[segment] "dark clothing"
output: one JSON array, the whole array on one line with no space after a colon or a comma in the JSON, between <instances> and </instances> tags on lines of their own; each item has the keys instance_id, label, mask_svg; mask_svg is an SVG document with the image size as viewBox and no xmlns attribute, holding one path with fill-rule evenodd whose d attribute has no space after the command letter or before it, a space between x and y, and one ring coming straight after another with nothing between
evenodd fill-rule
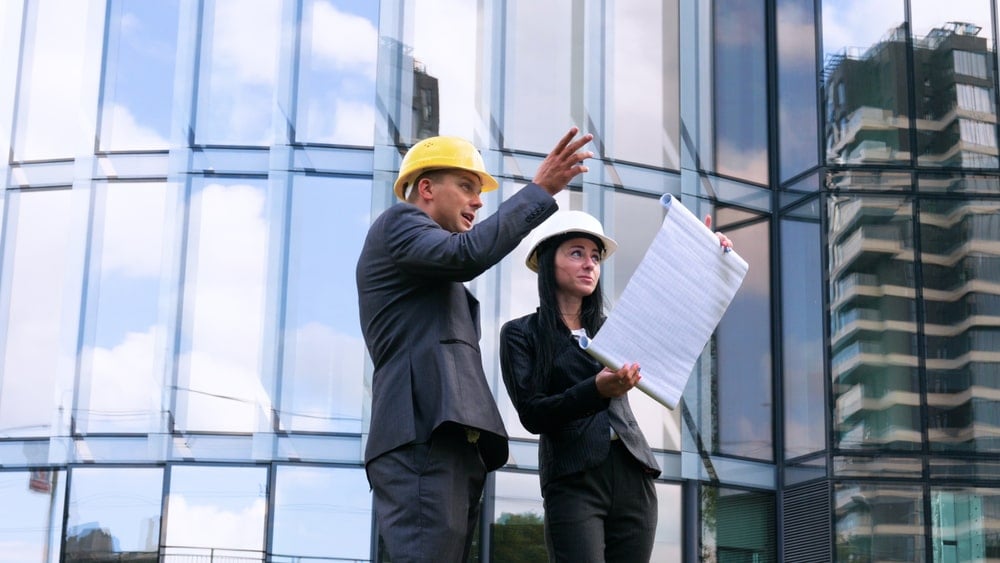
<instances>
[{"instance_id":1,"label":"dark clothing","mask_svg":"<svg viewBox=\"0 0 1000 563\"><path fill-rule=\"evenodd\" d=\"M636 563L650 560L653 547L658 516L657 499L653 479L637 472L638 464L620 441L614 440L606 460L596 467L552 481L546 488L544 501L546 543L551 561L570 563L607 562Z\"/></svg>"},{"instance_id":2,"label":"dark clothing","mask_svg":"<svg viewBox=\"0 0 1000 563\"><path fill-rule=\"evenodd\" d=\"M467 562L480 509L480 504L486 472L475 444L470 443L460 427L445 424L433 434L429 442L403 446L380 456L370 462L367 467L373 486L373 504L383 530L382 537L394 563Z\"/></svg>"},{"instance_id":3,"label":"dark clothing","mask_svg":"<svg viewBox=\"0 0 1000 563\"><path fill-rule=\"evenodd\" d=\"M578 554L582 544L602 546L599 555L584 560L602 561L620 549L639 554L652 546L656 521L656 498L652 480L661 473L652 451L638 425L626 396L610 399L599 395L595 381L602 366L582 349L567 329L552 357L552 366L548 374L537 374L537 340L540 329L537 312L508 322L503 326L500 338L500 358L504 382L524 428L539 435L539 466L541 489L545 502L545 523L551 560L560 560L568 554ZM621 521L646 523L636 529L642 533L640 540L625 538L616 531ZM564 518L580 510L581 503L593 506L571 518L572 526ZM599 538L583 538L593 529L603 530ZM619 502L623 495L638 495L626 505ZM613 449L619 449L627 463L613 455ZM583 513L590 519L586 525L579 521ZM626 483L642 483L637 492L635 484L622 487ZM631 475L623 478L622 471Z\"/></svg>"},{"instance_id":4,"label":"dark clothing","mask_svg":"<svg viewBox=\"0 0 1000 563\"><path fill-rule=\"evenodd\" d=\"M506 463L508 456L507 434L484 373L479 342L480 334L479 303L463 284L481 274L507 256L530 231L558 209L555 200L543 188L530 183L501 204L495 213L464 234L445 230L419 208L407 203L398 203L381 214L370 227L356 269L361 327L373 365L371 421L364 457L372 488L391 496L399 493L399 489L382 489L379 481L387 476L369 467L373 460L404 445L429 443L432 433L446 423L478 432L477 449L483 465L475 469L474 480ZM404 546L402 551L389 551L395 559L405 554L429 557L406 539L425 532L400 529L421 523L391 518L375 506L383 538L392 546ZM462 479L453 489L437 488L441 506L451 506L453 496L465 499L470 494ZM466 530L456 530L458 544L464 546ZM455 457L454 464L462 465L464 461ZM389 534L401 535L390 542Z\"/></svg>"}]
</instances>

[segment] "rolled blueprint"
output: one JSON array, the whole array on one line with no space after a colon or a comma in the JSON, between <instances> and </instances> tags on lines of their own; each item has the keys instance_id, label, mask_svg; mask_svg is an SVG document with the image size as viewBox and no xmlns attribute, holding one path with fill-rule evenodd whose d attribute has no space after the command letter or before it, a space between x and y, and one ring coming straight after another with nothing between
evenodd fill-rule
<instances>
[{"instance_id":1,"label":"rolled blueprint","mask_svg":"<svg viewBox=\"0 0 1000 563\"><path fill-rule=\"evenodd\" d=\"M606 367L617 370L627 363L639 362L642 377L637 387L671 410L676 407L695 363L739 288L748 270L748 264L736 252L721 248L717 235L670 194L666 194L659 200L666 210L663 224L600 331L591 339L582 338L579 345Z\"/></svg>"}]
</instances>

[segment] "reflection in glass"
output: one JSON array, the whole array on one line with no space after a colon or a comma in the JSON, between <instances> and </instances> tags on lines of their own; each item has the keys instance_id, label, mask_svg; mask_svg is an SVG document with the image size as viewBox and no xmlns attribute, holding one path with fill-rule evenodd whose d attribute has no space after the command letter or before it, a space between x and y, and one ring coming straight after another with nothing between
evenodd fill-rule
<instances>
[{"instance_id":1,"label":"reflection in glass","mask_svg":"<svg viewBox=\"0 0 1000 563\"><path fill-rule=\"evenodd\" d=\"M605 293L612 305L621 295L663 223L664 209L655 196L644 196L608 190L605 194L605 208L609 216L604 223L606 232L619 243L618 249L609 261L613 268L610 276L605 272L604 283L613 282L605 287ZM639 425L652 448L676 451L681 450L680 409L669 410L643 392L637 390L629 394L629 400Z\"/></svg>"},{"instance_id":2,"label":"reflection in glass","mask_svg":"<svg viewBox=\"0 0 1000 563\"><path fill-rule=\"evenodd\" d=\"M184 314L177 396L178 404L177 423L182 429L239 432L252 432L260 426L270 424L272 407L269 393L261 377L261 368L268 258L269 202L264 182L251 180L220 182L207 181L199 181L192 189L184 290Z\"/></svg>"},{"instance_id":3,"label":"reflection in glass","mask_svg":"<svg viewBox=\"0 0 1000 563\"><path fill-rule=\"evenodd\" d=\"M166 322L161 306L161 298L166 290L162 285L170 226L176 186L162 183L96 184L94 216L104 219L96 222L90 243L91 251L85 328L86 340L83 355L81 384L76 415L77 432L155 432L159 427L165 362L163 351L167 346Z\"/></svg>"},{"instance_id":4,"label":"reflection in glass","mask_svg":"<svg viewBox=\"0 0 1000 563\"><path fill-rule=\"evenodd\" d=\"M918 191L925 192L959 193L976 194L991 194L1000 193L1000 178L992 176L965 174L933 174L928 173L919 175L918 182Z\"/></svg>"},{"instance_id":5,"label":"reflection in glass","mask_svg":"<svg viewBox=\"0 0 1000 563\"><path fill-rule=\"evenodd\" d=\"M159 468L77 468L72 470L66 534L65 552L68 561L155 561L158 552L163 470Z\"/></svg>"},{"instance_id":6,"label":"reflection in glass","mask_svg":"<svg viewBox=\"0 0 1000 563\"><path fill-rule=\"evenodd\" d=\"M880 164L908 162L911 156L908 132L909 122L906 28L903 18L903 4L902 0L880 2L873 12L871 3L864 0L831 0L823 2L824 67L826 130L826 160L832 164Z\"/></svg>"},{"instance_id":7,"label":"reflection in glass","mask_svg":"<svg viewBox=\"0 0 1000 563\"><path fill-rule=\"evenodd\" d=\"M37 470L30 471L0 472L0 497L3 501L3 507L0 511L0 563L50 563L60 560L60 544L65 491L65 474L60 471Z\"/></svg>"},{"instance_id":8,"label":"reflection in glass","mask_svg":"<svg viewBox=\"0 0 1000 563\"><path fill-rule=\"evenodd\" d=\"M66 125L80 123L80 88L83 78L87 26L80 23L87 22L89 3L70 0L54 0L46 2L30 2L25 4L25 20L35 24L26 28L17 105L18 113L15 117L16 133L13 144L13 158L16 161L75 157L78 129Z\"/></svg>"},{"instance_id":9,"label":"reflection in glass","mask_svg":"<svg viewBox=\"0 0 1000 563\"><path fill-rule=\"evenodd\" d=\"M505 147L547 154L556 140L562 137L572 125L582 126L581 116L573 113L573 108L581 105L583 92L579 86L582 75L584 62L578 50L584 41L581 29L573 26L582 25L582 4L568 0L554 0L545 2L519 1L507 3L506 74L503 114L503 137Z\"/></svg>"},{"instance_id":10,"label":"reflection in glass","mask_svg":"<svg viewBox=\"0 0 1000 563\"><path fill-rule=\"evenodd\" d=\"M61 364L59 351L64 349L68 331L75 331L75 324L63 324L64 299L69 299L69 288L65 287L71 261L71 218L73 194L69 189L31 192L8 191L8 222L5 226L3 293L9 300L7 311L0 383L0 436L49 436L56 409L71 409L72 389L63 389L60 367L73 364Z\"/></svg>"},{"instance_id":11,"label":"reflection in glass","mask_svg":"<svg viewBox=\"0 0 1000 563\"><path fill-rule=\"evenodd\" d=\"M818 223L784 220L781 224L781 265L783 353L784 429L785 459L792 458L824 449L826 432L824 421L826 417L825 401L823 349L822 267L820 241L820 229Z\"/></svg>"},{"instance_id":12,"label":"reflection in glass","mask_svg":"<svg viewBox=\"0 0 1000 563\"><path fill-rule=\"evenodd\" d=\"M226 550L244 550L252 554L243 553L243 557L252 557L258 561L264 545L264 533L267 496L267 471L266 467L196 466L175 465L170 470L170 488L165 515L165 554L208 556L212 548L216 557L223 558Z\"/></svg>"},{"instance_id":13,"label":"reflection in glass","mask_svg":"<svg viewBox=\"0 0 1000 563\"><path fill-rule=\"evenodd\" d=\"M658 482L655 484L658 503L658 516L656 534L652 555L649 561L662 562L677 562L682 561L682 531L684 527L682 520L683 515L682 492L680 485Z\"/></svg>"},{"instance_id":14,"label":"reflection in glass","mask_svg":"<svg viewBox=\"0 0 1000 563\"><path fill-rule=\"evenodd\" d=\"M272 551L279 558L286 557L295 562L297 558L318 557L341 560L367 560L370 554L372 521L371 495L364 471L360 468L341 468L280 466L277 468L274 513L273 544Z\"/></svg>"},{"instance_id":15,"label":"reflection in glass","mask_svg":"<svg viewBox=\"0 0 1000 563\"><path fill-rule=\"evenodd\" d=\"M714 55L713 92L715 171L724 175L761 184L768 183L767 90L764 5L757 0L716 0L713 4L714 27L713 32Z\"/></svg>"},{"instance_id":16,"label":"reflection in glass","mask_svg":"<svg viewBox=\"0 0 1000 563\"><path fill-rule=\"evenodd\" d=\"M388 104L390 122L387 142L411 144L417 140L439 134L456 135L480 143L485 139L489 113L490 83L494 70L487 61L492 61L489 31L481 25L489 8L478 2L423 2L416 0L400 0L400 11L408 15L400 39L384 37L382 47L384 60L394 67L380 74L379 78L387 83L384 96L394 100Z\"/></svg>"},{"instance_id":17,"label":"reflection in glass","mask_svg":"<svg viewBox=\"0 0 1000 563\"><path fill-rule=\"evenodd\" d=\"M368 146L373 144L375 121L375 108L373 104L375 93L376 59L378 46L377 17L378 3L353 0L307 0L303 4L299 58L298 110L296 114L295 141L302 142Z\"/></svg>"},{"instance_id":18,"label":"reflection in glass","mask_svg":"<svg viewBox=\"0 0 1000 563\"><path fill-rule=\"evenodd\" d=\"M1000 513L1000 491L995 489L977 488L933 488L931 492L931 504L933 539L932 561L941 562L976 561L994 561L1000 553L1000 524L997 517Z\"/></svg>"},{"instance_id":19,"label":"reflection in glass","mask_svg":"<svg viewBox=\"0 0 1000 563\"><path fill-rule=\"evenodd\" d=\"M919 487L891 487L883 484L873 485L849 485L835 485L835 534L837 561L850 561L922 563L926 561L922 504L923 495Z\"/></svg>"},{"instance_id":20,"label":"reflection in glass","mask_svg":"<svg viewBox=\"0 0 1000 563\"><path fill-rule=\"evenodd\" d=\"M489 529L492 535L491 546L491 560L498 562L533 561L543 561L547 560L543 521L544 509L537 474L529 474L500 471L495 473L496 479L494 517Z\"/></svg>"},{"instance_id":21,"label":"reflection in glass","mask_svg":"<svg viewBox=\"0 0 1000 563\"><path fill-rule=\"evenodd\" d=\"M742 491L707 485L701 485L701 561L755 561L768 562L777 561L777 549L774 525L775 515L775 500L773 494Z\"/></svg>"},{"instance_id":22,"label":"reflection in glass","mask_svg":"<svg viewBox=\"0 0 1000 563\"><path fill-rule=\"evenodd\" d=\"M944 16L940 3L933 0L911 0L913 26L913 47L919 164L931 166L939 165L972 168L996 168L998 161L998 147L996 133L997 112L995 102L994 52L992 48L992 14L989 0L970 0L949 5Z\"/></svg>"},{"instance_id":23,"label":"reflection in glass","mask_svg":"<svg viewBox=\"0 0 1000 563\"><path fill-rule=\"evenodd\" d=\"M835 402L833 420L837 445L842 448L920 449L921 436L917 368L916 323L913 260L912 204L905 198L831 196L828 201L831 377Z\"/></svg>"},{"instance_id":24,"label":"reflection in glass","mask_svg":"<svg viewBox=\"0 0 1000 563\"><path fill-rule=\"evenodd\" d=\"M609 102L606 137L609 144L608 157L677 170L680 166L678 15L678 0L620 0L609 4L607 20L612 27L609 32L609 63L604 80L609 92Z\"/></svg>"},{"instance_id":25,"label":"reflection in glass","mask_svg":"<svg viewBox=\"0 0 1000 563\"><path fill-rule=\"evenodd\" d=\"M109 10L108 44L103 89L103 104L101 111L100 150L131 150L162 149L168 147L171 133L171 119L178 23L178 0L151 2L140 0L114 0Z\"/></svg>"},{"instance_id":26,"label":"reflection in glass","mask_svg":"<svg viewBox=\"0 0 1000 563\"><path fill-rule=\"evenodd\" d=\"M726 454L765 460L773 460L771 346L770 245L769 241L770 225L767 221L736 229L724 229L725 234L732 240L738 252L750 265L747 275L716 330L715 345L718 362L714 391L717 395L717 403L711 405L717 440L715 451Z\"/></svg>"},{"instance_id":27,"label":"reflection in glass","mask_svg":"<svg viewBox=\"0 0 1000 563\"><path fill-rule=\"evenodd\" d=\"M922 200L920 214L923 274L928 416L928 438L933 449L939 451L1000 452L1000 410L997 405L1000 388L1000 366L996 351L1000 349L1000 249L1000 201L954 200Z\"/></svg>"},{"instance_id":28,"label":"reflection in glass","mask_svg":"<svg viewBox=\"0 0 1000 563\"><path fill-rule=\"evenodd\" d=\"M204 30L201 39L202 43L195 137L199 144L270 145L273 138L271 117L276 83L282 8L281 3L268 0L207 0L205 4Z\"/></svg>"},{"instance_id":29,"label":"reflection in glass","mask_svg":"<svg viewBox=\"0 0 1000 563\"><path fill-rule=\"evenodd\" d=\"M816 165L818 152L817 77L815 45L815 0L777 0L777 25L778 111L780 154L780 179L783 181Z\"/></svg>"},{"instance_id":30,"label":"reflection in glass","mask_svg":"<svg viewBox=\"0 0 1000 563\"><path fill-rule=\"evenodd\" d=\"M293 430L362 433L368 429L362 427L363 379L365 349L359 328L354 269L369 223L371 181L298 176L294 178L291 200L291 217L283 368L282 372L280 424L283 430ZM331 220L330 214L335 210L339 220Z\"/></svg>"}]
</instances>

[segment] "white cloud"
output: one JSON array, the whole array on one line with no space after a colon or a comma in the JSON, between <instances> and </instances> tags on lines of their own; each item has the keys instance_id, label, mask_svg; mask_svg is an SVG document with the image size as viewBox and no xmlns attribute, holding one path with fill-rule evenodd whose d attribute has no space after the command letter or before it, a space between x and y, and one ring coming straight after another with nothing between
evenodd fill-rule
<instances>
[{"instance_id":1,"label":"white cloud","mask_svg":"<svg viewBox=\"0 0 1000 563\"><path fill-rule=\"evenodd\" d=\"M110 137L107 141L110 146L127 149L160 149L169 147L169 141L152 128L139 123L128 107L115 103L105 108L104 123L102 134Z\"/></svg>"},{"instance_id":2,"label":"white cloud","mask_svg":"<svg viewBox=\"0 0 1000 563\"><path fill-rule=\"evenodd\" d=\"M293 329L285 348L286 360L284 371L283 398L283 416L286 423L301 431L330 431L332 423L335 431L358 430L351 421L361 421L364 390L361 375L364 371L365 349L362 339L334 331L328 326L314 322ZM339 427L345 418L348 422L344 428Z\"/></svg>"},{"instance_id":3,"label":"white cloud","mask_svg":"<svg viewBox=\"0 0 1000 563\"><path fill-rule=\"evenodd\" d=\"M363 17L341 11L328 2L319 1L314 4L312 27L312 40L313 54L317 63L330 66L335 69L360 73L370 80L375 81L376 60L378 44L378 32L373 22Z\"/></svg>"},{"instance_id":4,"label":"white cloud","mask_svg":"<svg viewBox=\"0 0 1000 563\"><path fill-rule=\"evenodd\" d=\"M335 99L334 104L334 110L332 114L332 131L330 135L330 142L368 146L374 143L375 108L369 103L359 102L342 99Z\"/></svg>"},{"instance_id":5,"label":"white cloud","mask_svg":"<svg viewBox=\"0 0 1000 563\"><path fill-rule=\"evenodd\" d=\"M208 31L213 34L213 61L228 78L244 84L274 85L277 74L280 29L276 22L281 22L281 3L268 0L217 0L214 19L215 29Z\"/></svg>"},{"instance_id":6,"label":"white cloud","mask_svg":"<svg viewBox=\"0 0 1000 563\"><path fill-rule=\"evenodd\" d=\"M168 502L167 545L229 549L260 550L263 546L264 517L266 507L265 498L255 498L244 508L228 510L216 505L191 503L182 494L171 494Z\"/></svg>"},{"instance_id":7,"label":"white cloud","mask_svg":"<svg viewBox=\"0 0 1000 563\"><path fill-rule=\"evenodd\" d=\"M154 185L116 184L105 187L104 231L100 254L101 268L104 275L119 273L126 276L138 278L158 278L161 274L167 199L167 189Z\"/></svg>"},{"instance_id":8,"label":"white cloud","mask_svg":"<svg viewBox=\"0 0 1000 563\"><path fill-rule=\"evenodd\" d=\"M164 370L156 368L157 348L165 342L164 326L157 325L144 332L127 333L121 342L111 348L95 348L91 350L91 394L89 398L87 417L94 421L109 421L113 424L120 423L124 432L136 428L136 419L145 419L152 416L154 423L160 408L163 382L160 377Z\"/></svg>"}]
</instances>

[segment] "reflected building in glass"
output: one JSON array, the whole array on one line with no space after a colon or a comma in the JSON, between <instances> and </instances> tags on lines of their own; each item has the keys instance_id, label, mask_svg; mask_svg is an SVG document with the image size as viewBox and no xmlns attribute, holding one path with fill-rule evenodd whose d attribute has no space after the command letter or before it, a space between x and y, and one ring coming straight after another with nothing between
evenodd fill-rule
<instances>
[{"instance_id":1,"label":"reflected building in glass","mask_svg":"<svg viewBox=\"0 0 1000 563\"><path fill-rule=\"evenodd\" d=\"M368 431L372 372L358 322L354 267L370 221L395 202L390 189L405 150L419 139L444 133L471 139L502 186L484 197L484 217L529 180L552 145L572 125L595 135L589 169L557 197L560 207L594 213L621 246L602 269L611 309L664 219L658 198L668 192L731 238L751 271L691 374L680 408L671 412L637 390L629 400L662 468L654 561L1000 561L1000 182L997 67L998 1L864 0L508 0L504 2L383 0L16 0L0 2L0 380L0 563L72 561L383 561L362 456ZM545 560L536 437L522 427L502 384L496 345L501 324L538 306L524 245L468 286L481 304L484 368L511 437L509 461L488 480L473 559L486 562Z\"/></svg>"}]
</instances>

